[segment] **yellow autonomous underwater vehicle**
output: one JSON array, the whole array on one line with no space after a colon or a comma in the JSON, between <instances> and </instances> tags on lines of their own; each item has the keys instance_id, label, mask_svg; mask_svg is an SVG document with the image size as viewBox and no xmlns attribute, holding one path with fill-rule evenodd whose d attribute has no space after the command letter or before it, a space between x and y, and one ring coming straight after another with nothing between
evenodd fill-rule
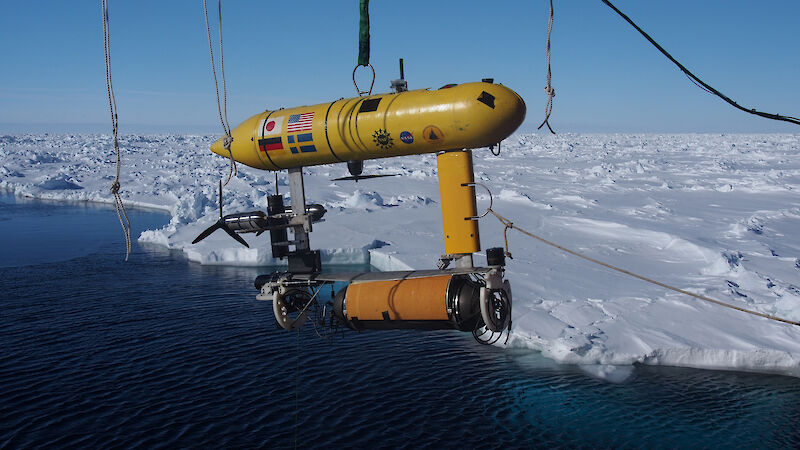
<instances>
[{"instance_id":1,"label":"yellow autonomous underwater vehicle","mask_svg":"<svg viewBox=\"0 0 800 450\"><path fill-rule=\"evenodd\" d=\"M505 256L502 248L487 249L487 266L475 267L472 254L481 250L471 149L498 145L522 124L526 111L525 103L516 92L490 79L457 85L451 84L436 90L406 90L403 78L394 81L395 92L344 99L315 105L264 111L248 119L210 147L213 152L255 168L273 171L288 170L291 206L285 206L282 194L270 195L267 212L258 211L221 216L218 222L195 239L195 243L220 228L243 244L248 245L237 233L270 232L273 257L288 258L288 271L258 276L255 283L261 300L271 300L278 325L290 331L302 325L313 309L323 322L329 314L331 326L342 325L355 330L408 328L423 329L456 329L472 332L480 342L495 342L511 324L511 291L509 282L503 279ZM319 251L311 251L308 238L312 225L326 212L321 205L305 205L302 167L345 162L352 176L341 178L356 181L374 176L361 174L365 160L436 152L441 199L445 250L435 270L333 274L322 271ZM348 282L329 305L321 305L313 292L323 285L338 281ZM455 268L446 269L452 261Z\"/></svg>"},{"instance_id":2,"label":"yellow autonomous underwater vehicle","mask_svg":"<svg viewBox=\"0 0 800 450\"><path fill-rule=\"evenodd\" d=\"M488 82L480 82L449 86L436 90L417 90L343 99L327 103L264 112L253 116L232 130L233 141L230 148L235 160L258 169L272 170L418 154L486 147L498 143L518 128L525 116L525 103L515 92L504 86ZM211 148L213 152L228 157L221 138Z\"/></svg>"}]
</instances>

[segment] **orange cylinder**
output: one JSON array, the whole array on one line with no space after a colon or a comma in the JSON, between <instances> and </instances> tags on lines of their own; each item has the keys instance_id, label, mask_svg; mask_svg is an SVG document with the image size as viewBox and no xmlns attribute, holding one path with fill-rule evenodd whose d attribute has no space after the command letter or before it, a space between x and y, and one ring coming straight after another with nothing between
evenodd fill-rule
<instances>
[{"instance_id":1,"label":"orange cylinder","mask_svg":"<svg viewBox=\"0 0 800 450\"><path fill-rule=\"evenodd\" d=\"M353 329L359 330L370 329L456 329L471 330L479 319L479 294L481 285L462 275L441 275L430 277L396 280L354 282L337 294L334 303L334 311L340 322Z\"/></svg>"},{"instance_id":2,"label":"orange cylinder","mask_svg":"<svg viewBox=\"0 0 800 450\"><path fill-rule=\"evenodd\" d=\"M348 316L355 317L359 320L384 320L384 311L388 316L388 320L447 320L446 294L450 276L438 276L429 278L368 282L351 284L347 292L347 306Z\"/></svg>"}]
</instances>

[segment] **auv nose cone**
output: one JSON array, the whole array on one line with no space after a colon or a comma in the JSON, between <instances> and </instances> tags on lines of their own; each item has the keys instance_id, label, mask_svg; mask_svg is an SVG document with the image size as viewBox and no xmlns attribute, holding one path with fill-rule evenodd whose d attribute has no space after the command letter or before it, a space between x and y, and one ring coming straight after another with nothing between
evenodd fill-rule
<instances>
[{"instance_id":1,"label":"auv nose cone","mask_svg":"<svg viewBox=\"0 0 800 450\"><path fill-rule=\"evenodd\" d=\"M517 130L524 120L526 115L526 106L524 100L514 91L502 85L495 85L491 91L494 95L496 105L495 128L503 135L502 139L504 139ZM478 101L481 101L480 96Z\"/></svg>"},{"instance_id":2,"label":"auv nose cone","mask_svg":"<svg viewBox=\"0 0 800 450\"><path fill-rule=\"evenodd\" d=\"M223 156L228 157L229 155L228 151L224 148L223 143L223 139L225 138L220 138L210 146L210 150L214 153Z\"/></svg>"}]
</instances>

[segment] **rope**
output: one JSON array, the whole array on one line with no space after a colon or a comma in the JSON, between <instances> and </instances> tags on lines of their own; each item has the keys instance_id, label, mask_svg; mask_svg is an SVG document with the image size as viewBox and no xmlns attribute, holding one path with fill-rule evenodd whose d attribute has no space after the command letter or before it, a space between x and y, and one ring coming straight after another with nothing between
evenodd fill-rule
<instances>
[{"instance_id":1,"label":"rope","mask_svg":"<svg viewBox=\"0 0 800 450\"><path fill-rule=\"evenodd\" d=\"M513 222L489 208L488 212L495 216L505 227L504 234L509 229L514 229L524 234L541 242L577 257L652 284L705 301L753 315L788 324L800 326L800 322L790 320L759 312L750 310L697 294L643 276L598 260L569 249L536 235L513 224ZM508 242L506 237L506 254L510 257L508 250Z\"/></svg>"},{"instance_id":2,"label":"rope","mask_svg":"<svg viewBox=\"0 0 800 450\"><path fill-rule=\"evenodd\" d=\"M296 359L295 378L295 394L294 435L294 448L297 449L298 447L298 432L299 426L298 422L299 414L299 375L300 353L300 327L297 328L296 347Z\"/></svg>"},{"instance_id":3,"label":"rope","mask_svg":"<svg viewBox=\"0 0 800 450\"><path fill-rule=\"evenodd\" d=\"M546 47L547 69L547 84L544 89L548 97L545 109L545 119L539 126L537 129L541 129L545 124L552 134L556 134L551 127L549 123L549 118L552 112L553 104L553 99L555 96L555 91L551 84L551 34L553 25L554 17L553 1L550 0L550 13L548 25L548 30Z\"/></svg>"},{"instance_id":4,"label":"rope","mask_svg":"<svg viewBox=\"0 0 800 450\"><path fill-rule=\"evenodd\" d=\"M115 208L125 237L126 245L126 252L125 261L128 261L131 252L130 221L125 209L120 193L121 185L120 181L121 163L121 153L118 140L118 118L117 109L110 68L111 62L110 37L110 27L107 0L101 0L101 5L103 21L104 45L106 77L107 90L112 127L113 136L113 140L116 156L116 177L110 188L115 200Z\"/></svg>"},{"instance_id":5,"label":"rope","mask_svg":"<svg viewBox=\"0 0 800 450\"><path fill-rule=\"evenodd\" d=\"M658 43L639 27L626 15L619 10L608 0L601 0L632 26L654 46L683 72L694 82L707 91L719 97L734 107L747 113L774 120L784 121L800 125L800 119L778 114L765 113L754 109L748 109L741 106L733 100L715 89L701 80L676 60L662 47Z\"/></svg>"},{"instance_id":6,"label":"rope","mask_svg":"<svg viewBox=\"0 0 800 450\"><path fill-rule=\"evenodd\" d=\"M227 185L231 178L238 173L235 161L232 154L231 145L233 141L227 115L227 93L224 69L223 40L222 33L222 9L221 4L222 0L218 0L219 34L219 40L222 84L223 90L223 99L221 103L220 99L219 86L216 70L211 33L208 16L207 0L203 0L204 14L210 53L210 58L215 88L219 117L225 136L223 139L223 146L229 151L230 167L230 171L224 185Z\"/></svg>"},{"instance_id":7,"label":"rope","mask_svg":"<svg viewBox=\"0 0 800 450\"><path fill-rule=\"evenodd\" d=\"M299 374L300 352L300 331L301 327L297 326L296 359L295 382L295 420L294 435L295 443L294 448L298 448L298 434L299 426L298 422L299 412ZM304 307L299 313L298 317L305 313L311 304L314 302L316 297L325 285L321 285L313 294ZM314 324L315 330L316 332L316 324Z\"/></svg>"}]
</instances>

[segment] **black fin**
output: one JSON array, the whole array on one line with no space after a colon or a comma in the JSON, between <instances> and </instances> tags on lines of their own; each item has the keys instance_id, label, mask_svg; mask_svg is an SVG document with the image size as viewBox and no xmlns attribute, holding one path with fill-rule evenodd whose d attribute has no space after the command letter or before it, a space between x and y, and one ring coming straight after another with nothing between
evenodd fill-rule
<instances>
[{"instance_id":1,"label":"black fin","mask_svg":"<svg viewBox=\"0 0 800 450\"><path fill-rule=\"evenodd\" d=\"M246 247L249 248L249 246L245 240L240 236L231 230L226 226L223 225L219 227L224 230L227 234Z\"/></svg>"},{"instance_id":2,"label":"black fin","mask_svg":"<svg viewBox=\"0 0 800 450\"><path fill-rule=\"evenodd\" d=\"M215 231L220 228L220 224L218 220L218 222L208 228L195 238L192 242L192 244L195 244L204 239L210 235Z\"/></svg>"},{"instance_id":3,"label":"black fin","mask_svg":"<svg viewBox=\"0 0 800 450\"><path fill-rule=\"evenodd\" d=\"M369 179L374 178L394 176L398 176L401 174L375 174L371 175L365 175L349 176L332 179L331 181L336 181L351 180L356 181L364 179Z\"/></svg>"}]
</instances>

